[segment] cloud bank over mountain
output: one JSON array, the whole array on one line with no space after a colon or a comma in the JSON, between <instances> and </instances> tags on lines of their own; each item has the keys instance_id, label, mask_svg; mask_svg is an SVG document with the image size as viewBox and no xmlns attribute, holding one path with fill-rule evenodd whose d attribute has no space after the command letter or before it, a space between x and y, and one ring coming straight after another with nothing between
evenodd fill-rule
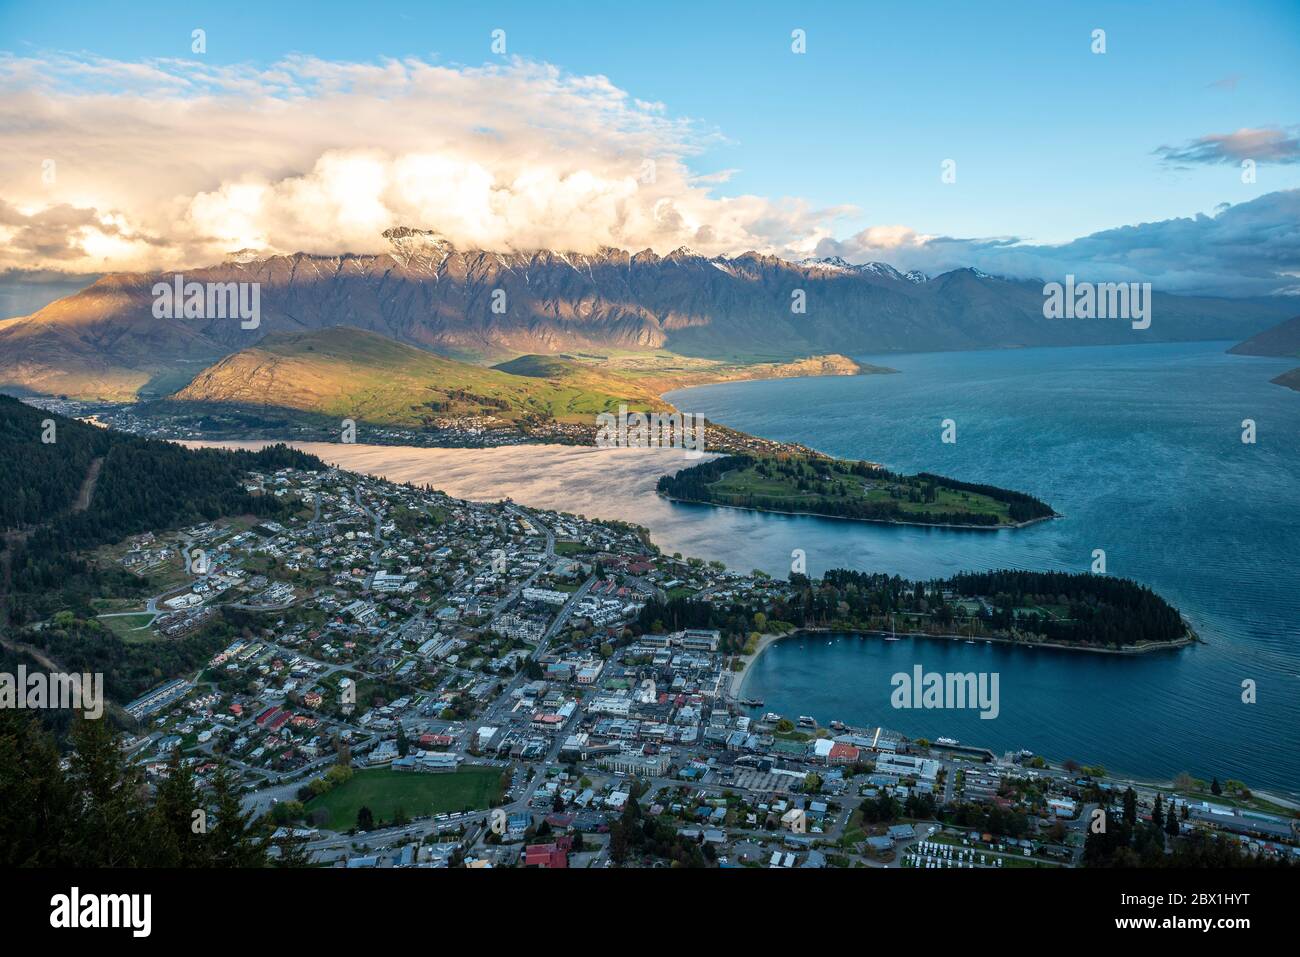
<instances>
[{"instance_id":1,"label":"cloud bank over mountain","mask_svg":"<svg viewBox=\"0 0 1300 957\"><path fill-rule=\"evenodd\" d=\"M843 240L824 240L817 245L817 256L840 256L851 262L886 260L901 269L917 269L930 273L968 266L1011 277L1056 279L1069 272L1093 281L1150 281L1159 291L1235 295L1300 293L1300 189L1274 192L1236 205L1224 205L1212 215L1204 214L1105 230L1056 246L1033 245L1014 238L975 239L921 235L902 227L868 229Z\"/></svg>"},{"instance_id":2,"label":"cloud bank over mountain","mask_svg":"<svg viewBox=\"0 0 1300 957\"><path fill-rule=\"evenodd\" d=\"M768 250L826 235L837 210L814 209L802 201L713 195L714 181L697 181L683 161L716 135L667 117L663 106L635 100L601 76L570 76L548 65L518 60L477 68L453 68L412 60L350 65L297 56L262 72L170 60L141 65L61 56L42 60L0 60L0 124L13 131L0 164L0 225L6 247L0 268L22 266L86 272L179 266L218 261L231 251L340 253L383 251L382 231L398 224L431 225L460 246L500 249L554 248L593 251L599 246Z\"/></svg>"},{"instance_id":3,"label":"cloud bank over mountain","mask_svg":"<svg viewBox=\"0 0 1300 957\"><path fill-rule=\"evenodd\" d=\"M130 63L83 55L57 55L0 58L0 124L7 130L0 180L0 271L41 270L72 274L183 268L218 262L240 250L254 254L383 252L383 230L402 224L435 229L461 248L527 251L541 248L591 253L604 246L665 252L686 245L708 255L733 255L749 250L792 258L839 255L852 262L880 260L929 273L970 265L991 273L1022 277L1056 277L1067 271L1101 280L1144 279L1167 291L1260 294L1300 285L1298 192L1271 193L1215 213L1105 230L1059 246L1041 246L1020 237L953 237L926 233L907 225L879 224L842 239L844 218L870 219L869 209L818 206L798 197L722 196L726 175L696 176L689 161L721 140L722 133L670 115L665 105L637 99L603 76L573 76L551 65L516 58L481 67L447 66L414 59L351 64L295 55L264 69L169 59Z\"/></svg>"}]
</instances>

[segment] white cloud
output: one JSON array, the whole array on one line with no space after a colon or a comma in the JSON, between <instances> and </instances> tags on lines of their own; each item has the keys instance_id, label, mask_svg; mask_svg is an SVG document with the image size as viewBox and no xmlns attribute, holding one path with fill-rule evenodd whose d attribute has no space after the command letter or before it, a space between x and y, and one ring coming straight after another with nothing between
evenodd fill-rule
<instances>
[{"instance_id":1,"label":"white cloud","mask_svg":"<svg viewBox=\"0 0 1300 957\"><path fill-rule=\"evenodd\" d=\"M572 77L551 66L520 60L478 68L451 68L411 59L359 65L294 56L265 71L166 59L139 64L63 55L42 59L0 58L0 123L10 132L0 164L0 195L10 213L0 221L0 267L51 268L67 271L168 268L218 261L231 251L248 248L269 252L362 253L383 251L382 230L398 224L437 229L458 246L497 249L555 248L590 251L601 245L667 250L686 244L710 254L758 249L778 253L829 231L829 224L846 209L816 209L799 200L714 196L709 190L720 178L693 178L684 161L715 138L692 123L668 117L663 104L635 100L601 76ZM53 183L41 178L53 160Z\"/></svg>"},{"instance_id":2,"label":"white cloud","mask_svg":"<svg viewBox=\"0 0 1300 957\"><path fill-rule=\"evenodd\" d=\"M1151 279L1167 291L1262 293L1294 288L1300 269L1300 190L1274 193L1206 215L1110 229L1057 246L1037 246L1013 237L959 238L923 233L906 225L874 225L841 240L834 229L853 207L817 208L798 198L716 195L733 170L696 176L686 163L721 135L671 115L663 103L633 98L602 76L572 76L548 64L516 59L481 67L449 67L412 59L350 64L294 55L265 69L170 59L133 63L61 54L37 59L0 55L0 127L7 131L0 159L0 277L34 269L73 274L190 267L217 262L236 251L333 254L385 252L384 230L398 224L437 230L461 248L594 250L603 245L665 252L684 244L708 255L756 251L786 256L839 255L855 263L876 259L931 273L967 266L1020 277L1058 276L1070 271L1099 279ZM1265 128L1202 138L1181 149L1156 151L1171 161L1227 162L1246 152L1280 163L1295 155L1294 132Z\"/></svg>"},{"instance_id":3,"label":"white cloud","mask_svg":"<svg viewBox=\"0 0 1300 957\"><path fill-rule=\"evenodd\" d=\"M1267 163L1289 164L1300 162L1300 128L1285 129L1273 128L1244 128L1228 134L1210 134L1196 139L1180 147L1162 146L1155 151L1166 163L1179 164L1235 164L1245 160Z\"/></svg>"}]
</instances>

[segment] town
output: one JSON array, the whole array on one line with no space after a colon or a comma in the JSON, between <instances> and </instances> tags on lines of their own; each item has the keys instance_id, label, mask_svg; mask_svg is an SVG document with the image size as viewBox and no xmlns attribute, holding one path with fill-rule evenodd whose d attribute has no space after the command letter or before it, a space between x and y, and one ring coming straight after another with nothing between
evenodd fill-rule
<instances>
[{"instance_id":1,"label":"town","mask_svg":"<svg viewBox=\"0 0 1300 957\"><path fill-rule=\"evenodd\" d=\"M638 527L530 509L511 502L473 503L336 469L248 474L245 490L293 505L282 521L227 517L169 533L146 533L98 551L96 559L168 584L144 605L107 612L99 619L128 639L187 641L221 625L234 634L196 674L164 681L124 706L137 728L125 748L157 784L177 751L202 783L221 762L239 775L246 809L271 818L281 839L298 842L316 863L340 867L599 867L622 866L1007 868L1079 866L1100 809L1122 802L1170 834L1205 834L1265 859L1300 856L1294 818L1286 808L1264 814L1238 781L1206 800L1204 782L1176 782L1174 789L1112 781L1098 768L1053 765L1028 752L1002 754L947 739L911 740L893 730L770 713L740 693L744 668L760 652L766 613L791 584L657 551ZM666 627L652 616L676 597L744 611L753 633Z\"/></svg>"},{"instance_id":2,"label":"town","mask_svg":"<svg viewBox=\"0 0 1300 957\"><path fill-rule=\"evenodd\" d=\"M29 397L26 401L32 406L126 433L151 438L198 442L241 441L338 442L345 431L339 421L321 416L267 408L205 408L197 411L174 403L147 404L81 400L64 397ZM553 444L591 447L596 445L600 426L594 421L571 422L539 417L518 424L487 414L439 416L426 427L414 428L363 422L358 440L367 444L429 448L490 448L531 444ZM802 445L763 438L710 422L707 426L707 452L727 454L766 454L791 453L816 456L820 454Z\"/></svg>"}]
</instances>

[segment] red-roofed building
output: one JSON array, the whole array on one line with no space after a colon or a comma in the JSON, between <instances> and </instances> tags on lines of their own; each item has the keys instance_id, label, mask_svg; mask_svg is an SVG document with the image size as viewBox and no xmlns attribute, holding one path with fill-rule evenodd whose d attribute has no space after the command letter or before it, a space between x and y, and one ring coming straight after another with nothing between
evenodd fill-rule
<instances>
[{"instance_id":1,"label":"red-roofed building","mask_svg":"<svg viewBox=\"0 0 1300 957\"><path fill-rule=\"evenodd\" d=\"M842 743L835 743L832 747L827 758L829 764L853 764L858 761L860 754L860 748Z\"/></svg>"},{"instance_id":2,"label":"red-roofed building","mask_svg":"<svg viewBox=\"0 0 1300 957\"><path fill-rule=\"evenodd\" d=\"M525 852L525 866L549 869L566 869L568 865L567 856L572 844L571 838L563 836L557 838L553 843L537 845L529 845Z\"/></svg>"}]
</instances>

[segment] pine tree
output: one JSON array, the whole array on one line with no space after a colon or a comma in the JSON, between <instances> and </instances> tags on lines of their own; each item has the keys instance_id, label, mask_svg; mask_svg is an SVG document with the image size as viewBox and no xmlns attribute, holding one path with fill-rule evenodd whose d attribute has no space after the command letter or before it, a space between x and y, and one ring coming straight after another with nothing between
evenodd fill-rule
<instances>
[{"instance_id":1,"label":"pine tree","mask_svg":"<svg viewBox=\"0 0 1300 957\"><path fill-rule=\"evenodd\" d=\"M1123 826L1126 832L1131 835L1137 821L1137 800L1135 791L1131 787L1126 789L1123 796Z\"/></svg>"},{"instance_id":2,"label":"pine tree","mask_svg":"<svg viewBox=\"0 0 1300 957\"><path fill-rule=\"evenodd\" d=\"M71 728L71 740L75 749L69 763L68 781L81 798L84 811L80 833L70 838L78 843L78 853L85 866L106 867L147 867L166 861L160 850L166 846L159 823L144 801L145 787L140 769L127 763L108 721L78 717Z\"/></svg>"},{"instance_id":3,"label":"pine tree","mask_svg":"<svg viewBox=\"0 0 1300 957\"><path fill-rule=\"evenodd\" d=\"M243 812L234 774L225 764L217 766L212 779L212 810L206 839L210 864L217 867L260 867L267 865L270 836L266 826L255 822L253 812Z\"/></svg>"},{"instance_id":4,"label":"pine tree","mask_svg":"<svg viewBox=\"0 0 1300 957\"><path fill-rule=\"evenodd\" d=\"M270 858L272 866L278 868L295 868L312 866L312 857L307 847L306 839L293 836L290 828L290 835L274 841L273 844L278 853Z\"/></svg>"},{"instance_id":5,"label":"pine tree","mask_svg":"<svg viewBox=\"0 0 1300 957\"><path fill-rule=\"evenodd\" d=\"M83 830L80 806L59 765L59 754L52 739L30 713L11 709L0 709L0 864L7 868L24 866L65 867L79 865L72 839Z\"/></svg>"},{"instance_id":6,"label":"pine tree","mask_svg":"<svg viewBox=\"0 0 1300 957\"><path fill-rule=\"evenodd\" d=\"M174 857L173 866L195 867L207 864L207 849L204 833L207 829L206 810L190 765L183 757L179 748L174 750L168 763L167 777L157 788L154 804L154 813L160 823L163 834L169 845L168 849Z\"/></svg>"}]
</instances>

